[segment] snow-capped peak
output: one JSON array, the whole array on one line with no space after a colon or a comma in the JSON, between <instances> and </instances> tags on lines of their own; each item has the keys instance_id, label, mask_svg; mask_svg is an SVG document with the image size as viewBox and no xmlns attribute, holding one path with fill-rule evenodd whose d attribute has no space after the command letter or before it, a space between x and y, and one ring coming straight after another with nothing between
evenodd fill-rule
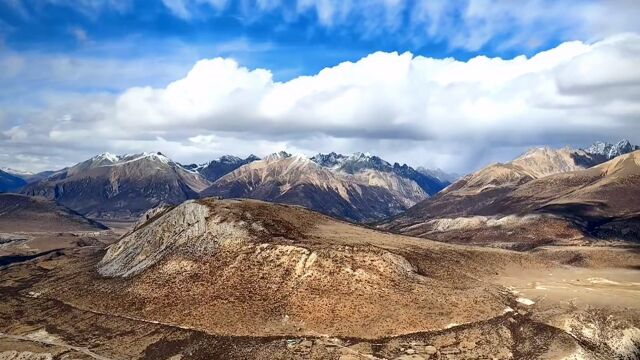
<instances>
[{"instance_id":1,"label":"snow-capped peak","mask_svg":"<svg viewBox=\"0 0 640 360\"><path fill-rule=\"evenodd\" d=\"M1 167L0 170L13 175L23 176L27 176L34 175L35 173L27 171L15 169L7 167Z\"/></svg>"},{"instance_id":2,"label":"snow-capped peak","mask_svg":"<svg viewBox=\"0 0 640 360\"><path fill-rule=\"evenodd\" d=\"M113 163L117 162L121 159L120 158L119 156L108 152L105 152L95 156L90 160L97 161L107 161Z\"/></svg>"},{"instance_id":3,"label":"snow-capped peak","mask_svg":"<svg viewBox=\"0 0 640 360\"><path fill-rule=\"evenodd\" d=\"M552 147L546 146L541 146L539 147L535 147L528 150L517 158L518 159L523 159L536 156L539 154L547 154L553 151Z\"/></svg>"},{"instance_id":4,"label":"snow-capped peak","mask_svg":"<svg viewBox=\"0 0 640 360\"><path fill-rule=\"evenodd\" d=\"M319 153L314 156L310 158L310 160L321 166L331 168L336 168L343 164L348 157L344 155L333 152L329 152L331 153L325 154Z\"/></svg>"},{"instance_id":5,"label":"snow-capped peak","mask_svg":"<svg viewBox=\"0 0 640 360\"><path fill-rule=\"evenodd\" d=\"M269 161L278 160L291 157L291 154L288 153L284 151L279 151L281 152L273 153L265 157L264 160Z\"/></svg>"},{"instance_id":6,"label":"snow-capped peak","mask_svg":"<svg viewBox=\"0 0 640 360\"><path fill-rule=\"evenodd\" d=\"M632 145L628 140L624 139L614 144L598 141L593 144L588 148L583 151L593 155L597 155L605 157L607 159L611 159L618 156L640 149L640 147L636 145Z\"/></svg>"},{"instance_id":7,"label":"snow-capped peak","mask_svg":"<svg viewBox=\"0 0 640 360\"><path fill-rule=\"evenodd\" d=\"M240 157L235 156L231 155L224 155L220 157L219 156L218 162L229 163L233 164L234 163L239 163L243 161Z\"/></svg>"}]
</instances>

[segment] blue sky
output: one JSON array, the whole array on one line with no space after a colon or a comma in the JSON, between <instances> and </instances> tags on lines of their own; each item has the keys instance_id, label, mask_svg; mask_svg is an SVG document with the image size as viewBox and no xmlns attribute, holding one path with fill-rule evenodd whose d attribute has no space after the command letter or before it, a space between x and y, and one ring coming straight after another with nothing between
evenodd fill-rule
<instances>
[{"instance_id":1,"label":"blue sky","mask_svg":"<svg viewBox=\"0 0 640 360\"><path fill-rule=\"evenodd\" d=\"M92 0L7 0L0 3L0 63L5 71L0 76L0 164L36 170L69 164L100 150L118 152L163 150L183 161L202 161L227 153L243 154L283 149L308 153L315 151L368 151L411 164L446 168L464 173L492 161L504 161L529 147L542 144L579 146L599 137L612 141L631 129L626 119L635 115L635 100L626 90L604 93L579 95L626 106L604 114L574 105L576 95L569 99L557 77L539 86L544 89L554 82L556 98L540 105L534 95L524 94L518 99L497 98L510 86L517 86L532 74L549 70L529 61L527 66L519 63L549 51L554 75L562 69L568 51L575 60L592 50L626 63L635 60L635 35L639 32L640 5L634 0L492 0L373 0L369 1L307 0L166 0L162 1ZM472 79L477 71L493 71L503 82L498 89L491 75L453 94L474 108L487 110L495 118L479 120L466 119L472 111L449 116L438 109L450 106L439 92L452 90L450 84L460 82L448 67L466 69ZM540 114L525 121L549 125L530 137L523 133L510 140L494 139L492 124L505 120L506 129L529 127L515 109L519 106L531 107L527 114ZM243 114L241 108L215 112L208 102L234 102L233 92L217 97L229 85L218 79L248 82L232 91L248 91L242 106L255 105L255 113ZM190 109L177 110L171 105L184 99L170 90L172 82L180 82L185 92L211 91L207 96L187 99L197 108L201 105L204 112L187 116ZM398 70L404 64L419 68L424 82L416 86L411 78L377 79L378 72ZM301 92L299 83L317 90L276 112L272 100L287 89L294 89L289 98ZM589 129L577 132L551 126L561 117L584 117ZM379 95L368 81L366 71L381 82L377 86L397 85L396 98ZM151 95L155 105L173 113L171 120L152 121L148 108ZM88 143L67 130L71 127L103 135L103 141ZM372 115L358 108L364 99L390 102ZM147 124L142 130L122 134L113 126L121 116L125 124ZM449 126L467 124L481 128L477 136L454 132ZM571 101L574 111L551 114L541 111ZM154 93L130 105L138 87L150 87ZM618 81L621 75L633 80L636 72L629 74L610 73L606 81ZM213 61L196 68L198 60L217 58L231 60L234 64ZM250 150L240 140L249 138L262 145ZM353 83L345 84L325 73L340 73ZM190 71L209 78L201 81L186 80ZM311 126L308 122L317 123L321 113L331 126ZM336 102L342 107L330 113L322 111ZM517 66L522 77L505 76ZM495 98L484 98L477 91L491 91ZM345 95L357 99L352 103L339 102ZM190 132L180 128L185 122L194 126ZM499 59L483 65L484 58ZM354 66L336 67L346 61ZM427 112L421 102L430 103ZM410 86L414 93L403 93ZM266 75L254 69L266 69Z\"/></svg>"},{"instance_id":2,"label":"blue sky","mask_svg":"<svg viewBox=\"0 0 640 360\"><path fill-rule=\"evenodd\" d=\"M572 8L599 9L597 1L536 1L534 14L525 6L502 0L502 8L465 18L464 12L475 2L480 9L496 6L488 1L371 1L371 6L363 5L365 1L270 1L178 0L150 1L82 0L78 1L58 0L39 1L10 0L0 3L0 29L5 47L16 50L74 54L78 56L103 56L121 58L160 56L170 52L177 46L190 48L193 57L235 56L245 66L270 68L279 80L286 80L300 74L312 74L327 66L344 61L353 61L375 51L399 51L439 58L448 57L465 60L478 55L507 58L523 54L528 55L554 47L566 40L598 38L583 25L581 16L573 18L568 13ZM420 15L421 8L432 6L435 14Z\"/></svg>"}]
</instances>

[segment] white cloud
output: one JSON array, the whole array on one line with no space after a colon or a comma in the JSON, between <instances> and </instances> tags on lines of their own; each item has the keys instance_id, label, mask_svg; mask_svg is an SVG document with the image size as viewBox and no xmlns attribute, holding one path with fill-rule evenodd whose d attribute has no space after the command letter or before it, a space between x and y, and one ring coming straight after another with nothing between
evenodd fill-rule
<instances>
[{"instance_id":1,"label":"white cloud","mask_svg":"<svg viewBox=\"0 0 640 360\"><path fill-rule=\"evenodd\" d=\"M345 62L310 76L302 76L283 82L274 81L269 70L244 68L232 59L218 58L198 61L186 76L163 87L135 87L111 96L87 95L60 102L53 101L43 111L24 113L19 129L30 136L3 141L0 152L9 153L19 151L32 156L45 154L51 159L57 152L62 160L74 149L73 159L103 150L122 152L161 150L185 162L204 161L224 153L264 155L268 152L282 149L306 153L317 151L370 151L392 160L459 171L469 170L484 165L486 161L505 160L527 147L541 144L564 145L584 145L596 139L612 140L625 137L640 143L640 67L640 34L621 34L595 43L569 42L529 58L521 56L509 60L479 57L464 61L423 57L410 54L376 52L355 62ZM6 138L17 131L5 128Z\"/></svg>"},{"instance_id":2,"label":"white cloud","mask_svg":"<svg viewBox=\"0 0 640 360\"><path fill-rule=\"evenodd\" d=\"M70 34L75 38L78 43L85 44L89 42L90 41L89 37L87 33L83 28L76 26L75 27L71 27L69 30Z\"/></svg>"},{"instance_id":3,"label":"white cloud","mask_svg":"<svg viewBox=\"0 0 640 360\"><path fill-rule=\"evenodd\" d=\"M222 10L227 4L227 0L162 0L163 4L176 16L185 20L188 20L194 17L194 13L198 13L194 8L197 5L205 4L218 11Z\"/></svg>"},{"instance_id":4,"label":"white cloud","mask_svg":"<svg viewBox=\"0 0 640 360\"><path fill-rule=\"evenodd\" d=\"M331 31L353 33L363 38L370 38L381 35L420 45L443 40L450 48L477 51L492 42L496 42L495 47L502 50L512 48L539 49L550 40L587 39L593 41L621 32L640 31L640 3L636 0L518 0L463 0L459 1L439 0L379 0L357 1L333 0L296 0L292 2L276 0L241 0L243 17L248 23L265 16L281 15L283 22L294 22L303 17L316 17L318 26ZM227 0L162 0L167 8L177 17L188 20L215 15L230 7Z\"/></svg>"}]
</instances>

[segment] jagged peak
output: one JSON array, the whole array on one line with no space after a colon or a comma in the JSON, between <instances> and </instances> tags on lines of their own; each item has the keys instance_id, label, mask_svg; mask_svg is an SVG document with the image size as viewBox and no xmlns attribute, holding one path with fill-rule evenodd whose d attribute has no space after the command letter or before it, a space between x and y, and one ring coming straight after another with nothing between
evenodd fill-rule
<instances>
[{"instance_id":1,"label":"jagged peak","mask_svg":"<svg viewBox=\"0 0 640 360\"><path fill-rule=\"evenodd\" d=\"M106 160L111 162L115 162L119 161L121 157L112 153L108 152L104 152L102 153L97 155L91 158L90 160L97 161Z\"/></svg>"},{"instance_id":2,"label":"jagged peak","mask_svg":"<svg viewBox=\"0 0 640 360\"><path fill-rule=\"evenodd\" d=\"M128 154L120 158L121 161L113 165L117 165L130 162L135 161L146 159L151 160L157 160L161 162L167 164L174 162L169 158L160 152L142 152L144 153L132 154Z\"/></svg>"},{"instance_id":3,"label":"jagged peak","mask_svg":"<svg viewBox=\"0 0 640 360\"><path fill-rule=\"evenodd\" d=\"M287 151L278 151L280 152L273 153L265 157L263 160L269 161L278 160L291 157L292 156L291 154L286 152Z\"/></svg>"},{"instance_id":4,"label":"jagged peak","mask_svg":"<svg viewBox=\"0 0 640 360\"><path fill-rule=\"evenodd\" d=\"M606 142L601 141L597 141L587 148L582 150L585 152L592 155L601 156L605 157L607 159L611 159L618 156L640 149L640 147L636 145L632 145L629 140L623 139L614 144Z\"/></svg>"},{"instance_id":5,"label":"jagged peak","mask_svg":"<svg viewBox=\"0 0 640 360\"><path fill-rule=\"evenodd\" d=\"M546 146L542 146L534 147L529 149L515 159L521 159L533 156L540 154L548 154L556 151L556 150L550 147L551 146Z\"/></svg>"},{"instance_id":6,"label":"jagged peak","mask_svg":"<svg viewBox=\"0 0 640 360\"><path fill-rule=\"evenodd\" d=\"M238 163L244 161L241 158L233 155L222 155L224 156L220 156L217 161L219 162L230 163Z\"/></svg>"},{"instance_id":7,"label":"jagged peak","mask_svg":"<svg viewBox=\"0 0 640 360\"><path fill-rule=\"evenodd\" d=\"M310 158L310 160L318 164L318 165L330 168L334 168L340 166L348 157L342 154L337 153L332 151L332 152L325 154L319 153Z\"/></svg>"},{"instance_id":8,"label":"jagged peak","mask_svg":"<svg viewBox=\"0 0 640 360\"><path fill-rule=\"evenodd\" d=\"M82 163L77 165L83 167L87 166L91 168L97 167L116 166L129 163L136 161L143 160L159 161L165 164L173 164L172 160L160 152L146 152L134 154L117 155L107 152L99 154Z\"/></svg>"}]
</instances>

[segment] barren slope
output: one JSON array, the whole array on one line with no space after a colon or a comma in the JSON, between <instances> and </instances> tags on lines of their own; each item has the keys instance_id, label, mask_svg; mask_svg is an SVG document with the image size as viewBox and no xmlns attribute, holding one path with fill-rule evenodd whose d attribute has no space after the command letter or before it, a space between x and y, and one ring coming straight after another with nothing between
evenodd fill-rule
<instances>
[{"instance_id":1,"label":"barren slope","mask_svg":"<svg viewBox=\"0 0 640 360\"><path fill-rule=\"evenodd\" d=\"M420 203L381 227L408 234L436 238L447 241L461 242L492 243L510 242L532 244L555 242L572 243L592 238L619 240L637 240L640 236L640 169L639 165L640 150L617 157L593 168L559 173L528 180L518 185L483 186L479 191L469 191L471 182L454 184L438 196Z\"/></svg>"},{"instance_id":2,"label":"barren slope","mask_svg":"<svg viewBox=\"0 0 640 360\"><path fill-rule=\"evenodd\" d=\"M6 233L13 232L62 232L85 231L98 231L106 229L104 225L88 219L72 210L47 199L16 194L0 194L0 232Z\"/></svg>"},{"instance_id":3,"label":"barren slope","mask_svg":"<svg viewBox=\"0 0 640 360\"><path fill-rule=\"evenodd\" d=\"M640 305L632 301L640 289L633 281L640 265L638 254L616 248L601 256L603 249L542 249L532 254L438 243L375 231L335 220L301 208L249 200L223 200L203 199L149 213L133 230L105 252L92 247L13 266L10 271L0 272L0 288L4 296L0 308L0 351L87 354L113 359L124 358L240 359L255 358L304 359L456 359L485 358L508 359L619 358L633 359L640 350ZM577 304L572 301L575 293L585 294Z\"/></svg>"},{"instance_id":4,"label":"barren slope","mask_svg":"<svg viewBox=\"0 0 640 360\"><path fill-rule=\"evenodd\" d=\"M202 192L201 196L217 196L225 198L250 198L289 204L300 205L329 215L354 221L365 221L395 215L427 197L423 190L413 181L389 173L369 169L353 175L335 172L328 168L321 166L302 156L291 156L285 153L272 155L262 160L249 163L219 179L211 186Z\"/></svg>"},{"instance_id":5,"label":"barren slope","mask_svg":"<svg viewBox=\"0 0 640 360\"><path fill-rule=\"evenodd\" d=\"M197 197L197 193L205 188L210 183L197 174L186 170L160 153L146 153L133 155L117 156L110 154L102 154L72 167L56 173L47 178L28 185L21 192L25 194L43 196L56 201L86 216L101 219L134 219L147 210L161 204L177 204L187 199Z\"/></svg>"},{"instance_id":6,"label":"barren slope","mask_svg":"<svg viewBox=\"0 0 640 360\"><path fill-rule=\"evenodd\" d=\"M126 298L104 294L102 306L120 309L128 314L201 328L216 333L240 335L328 334L346 336L371 337L445 328L449 323L466 323L494 317L502 313L508 300L501 297L495 287L478 279L510 261L501 251L472 250L386 234L340 222L300 208L245 200L203 200L187 202L157 217L110 248L98 266L100 275L111 277L111 294L128 294ZM180 304L179 310L172 304Z\"/></svg>"}]
</instances>

